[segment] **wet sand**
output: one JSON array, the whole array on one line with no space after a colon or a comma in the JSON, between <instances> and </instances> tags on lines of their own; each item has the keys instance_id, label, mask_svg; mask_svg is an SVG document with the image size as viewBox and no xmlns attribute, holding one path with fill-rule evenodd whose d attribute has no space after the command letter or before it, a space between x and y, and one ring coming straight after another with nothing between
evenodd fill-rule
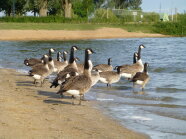
<instances>
[{"instance_id":1,"label":"wet sand","mask_svg":"<svg viewBox=\"0 0 186 139\"><path fill-rule=\"evenodd\" d=\"M47 80L43 87L36 87L32 85L33 79L23 74L10 69L0 69L0 138L5 139L12 139L17 138L21 139L30 138L38 139L45 138L69 138L67 139L78 138L85 139L89 138L104 139L104 138L111 139L143 139L148 138L148 136L129 130L122 126L116 121L104 115L97 109L93 107L92 102L87 102L83 101L82 106L76 105L71 105L71 99L67 98L61 99L56 93L58 89L54 89L49 88L49 84ZM77 99L75 102L78 103Z\"/></svg>"},{"instance_id":2,"label":"wet sand","mask_svg":"<svg viewBox=\"0 0 186 139\"><path fill-rule=\"evenodd\" d=\"M0 40L23 40L77 40L96 39L100 39L119 38L135 38L154 37L167 37L166 35L158 34L145 33L137 32L129 32L125 30L118 28L100 28L102 29L92 30L76 30L72 31L68 30L0 30Z\"/></svg>"}]
</instances>

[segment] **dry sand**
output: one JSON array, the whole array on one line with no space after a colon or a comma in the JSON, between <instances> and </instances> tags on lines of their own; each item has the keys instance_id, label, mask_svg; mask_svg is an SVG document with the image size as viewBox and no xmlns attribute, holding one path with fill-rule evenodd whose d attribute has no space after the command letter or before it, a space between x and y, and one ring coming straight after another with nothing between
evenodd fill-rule
<instances>
[{"instance_id":1,"label":"dry sand","mask_svg":"<svg viewBox=\"0 0 186 139\"><path fill-rule=\"evenodd\" d=\"M141 33L139 32L128 32L122 29L118 28L100 28L102 29L81 31L79 30L72 31L66 30L0 30L0 40L75 40L94 39L98 39L117 38L133 38L152 37L167 37L167 36L160 34Z\"/></svg>"},{"instance_id":2,"label":"dry sand","mask_svg":"<svg viewBox=\"0 0 186 139\"><path fill-rule=\"evenodd\" d=\"M58 89L50 89L47 81L43 87L36 87L32 85L33 79L25 75L9 69L0 69L0 139L51 139L49 138L56 139L76 139L87 139L91 138L98 139L141 139L148 138L146 135L140 134L127 129L122 126L117 122L103 115L98 109L92 108L92 102L83 102L83 106L75 105L71 105L71 100L68 98L61 99L56 93Z\"/></svg>"}]
</instances>

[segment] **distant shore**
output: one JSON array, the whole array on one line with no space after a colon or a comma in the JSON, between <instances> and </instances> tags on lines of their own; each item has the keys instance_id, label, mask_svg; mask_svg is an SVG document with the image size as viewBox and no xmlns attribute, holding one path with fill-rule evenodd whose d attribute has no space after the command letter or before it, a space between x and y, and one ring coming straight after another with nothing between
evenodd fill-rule
<instances>
[{"instance_id":1,"label":"distant shore","mask_svg":"<svg viewBox=\"0 0 186 139\"><path fill-rule=\"evenodd\" d=\"M49 83L46 81L43 87L36 87L32 85L33 79L23 74L19 73L14 70L8 69L0 69L0 112L1 110L0 119L0 138L20 138L18 139L27 138L79 138L83 139L88 138L98 138L102 139L106 138L127 139L147 139L148 136L135 132L125 128L115 121L105 116L98 110L91 107L91 102L83 102L81 106L75 105L71 105L71 101L70 97L62 99L56 93L58 89L54 89L49 88Z\"/></svg>"},{"instance_id":2,"label":"distant shore","mask_svg":"<svg viewBox=\"0 0 186 139\"><path fill-rule=\"evenodd\" d=\"M44 40L42 41L48 40L52 41L53 40L62 40L60 41L69 40L77 40L96 39L102 39L121 38L132 38L159 37L168 37L165 35L160 34L156 34L137 32L129 32L125 30L118 28L100 28L102 29L90 30L73 30L75 31L67 30L0 30L0 40L5 41L23 41L40 40Z\"/></svg>"}]
</instances>

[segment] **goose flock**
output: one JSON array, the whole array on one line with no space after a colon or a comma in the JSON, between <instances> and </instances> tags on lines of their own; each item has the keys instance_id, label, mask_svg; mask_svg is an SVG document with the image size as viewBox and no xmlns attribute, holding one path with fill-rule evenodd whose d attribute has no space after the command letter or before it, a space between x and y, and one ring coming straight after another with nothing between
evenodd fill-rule
<instances>
[{"instance_id":1,"label":"goose flock","mask_svg":"<svg viewBox=\"0 0 186 139\"><path fill-rule=\"evenodd\" d=\"M111 66L112 59L108 57L108 64L100 64L93 66L90 56L95 53L91 48L86 48L84 52L84 65L76 62L80 60L75 56L75 52L80 49L76 46L72 46L70 50L70 54L69 61L67 61L67 57L68 53L67 51L63 51L63 53L57 51L57 59L53 59L52 54L56 52L56 49L50 48L48 53L43 55L41 59L31 58L30 59L26 58L24 61L25 65L30 67L31 69L28 74L34 79L35 86L40 83L41 87L43 85L46 78L53 73L57 74L55 78L51 84L50 88L55 87L55 88L59 86L59 91L56 93L63 97L66 93L72 96L72 104L74 104L74 98L78 96L79 98L79 104L81 104L81 100L84 98L84 94L88 92L91 88L93 86L99 81L108 85L106 86L111 88L111 84L118 82L122 77L129 81L133 83L133 88L135 88L135 85L139 85L143 91L150 78L148 74L148 69L149 63L143 63L141 57L141 50L146 47L143 45L139 45L138 52L134 52L133 59L133 63L129 64L119 65L113 68L112 64ZM63 58L63 63L62 61Z\"/></svg>"}]
</instances>

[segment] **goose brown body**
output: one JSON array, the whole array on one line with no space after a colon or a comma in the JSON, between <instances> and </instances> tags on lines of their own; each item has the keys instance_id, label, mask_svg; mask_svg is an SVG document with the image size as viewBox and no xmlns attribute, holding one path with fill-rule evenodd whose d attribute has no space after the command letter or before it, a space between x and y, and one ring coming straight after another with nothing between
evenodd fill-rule
<instances>
[{"instance_id":1,"label":"goose brown body","mask_svg":"<svg viewBox=\"0 0 186 139\"><path fill-rule=\"evenodd\" d=\"M112 71L113 69L113 68L111 64L111 58L108 59L108 64L100 64L93 67L93 69L95 69L99 71L100 72L108 71Z\"/></svg>"},{"instance_id":2,"label":"goose brown body","mask_svg":"<svg viewBox=\"0 0 186 139\"><path fill-rule=\"evenodd\" d=\"M93 53L92 49L88 48L85 51L85 58L84 69L84 73L80 75L70 78L67 82L62 85L61 86L59 91L58 92L59 94L63 93L62 94L66 92L67 93L71 94L73 96L80 96L80 99L79 104L81 104L81 97L87 92L88 92L92 85L91 75L90 66L88 61L89 59L89 55Z\"/></svg>"},{"instance_id":3,"label":"goose brown body","mask_svg":"<svg viewBox=\"0 0 186 139\"><path fill-rule=\"evenodd\" d=\"M150 78L147 71L148 65L149 67L148 63L145 63L144 66L144 71L142 72L137 72L133 78L132 78L131 82L133 82L133 87L136 83L137 84L142 86L142 90L144 90L145 85L149 82Z\"/></svg>"}]
</instances>

